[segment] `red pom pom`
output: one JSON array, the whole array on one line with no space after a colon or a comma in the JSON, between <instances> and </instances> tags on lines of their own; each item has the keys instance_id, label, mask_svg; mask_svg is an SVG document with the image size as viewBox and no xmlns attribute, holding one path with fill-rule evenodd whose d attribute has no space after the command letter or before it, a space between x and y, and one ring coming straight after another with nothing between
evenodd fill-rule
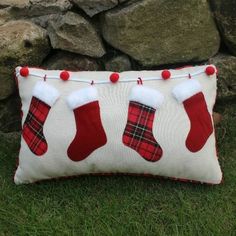
<instances>
[{"instance_id":1,"label":"red pom pom","mask_svg":"<svg viewBox=\"0 0 236 236\"><path fill-rule=\"evenodd\" d=\"M163 79L166 80L170 78L171 76L171 75L170 71L166 70L163 70L161 74Z\"/></svg>"},{"instance_id":2,"label":"red pom pom","mask_svg":"<svg viewBox=\"0 0 236 236\"><path fill-rule=\"evenodd\" d=\"M63 81L67 81L69 79L70 75L68 71L63 71L60 73L60 77Z\"/></svg>"},{"instance_id":3,"label":"red pom pom","mask_svg":"<svg viewBox=\"0 0 236 236\"><path fill-rule=\"evenodd\" d=\"M214 74L215 72L215 68L212 66L207 66L205 70L205 73L209 76Z\"/></svg>"},{"instance_id":4,"label":"red pom pom","mask_svg":"<svg viewBox=\"0 0 236 236\"><path fill-rule=\"evenodd\" d=\"M112 83L116 83L119 79L119 74L117 73L112 73L110 76L110 80Z\"/></svg>"},{"instance_id":5,"label":"red pom pom","mask_svg":"<svg viewBox=\"0 0 236 236\"><path fill-rule=\"evenodd\" d=\"M22 67L20 70L20 75L23 77L27 77L29 75L29 71L28 67Z\"/></svg>"}]
</instances>

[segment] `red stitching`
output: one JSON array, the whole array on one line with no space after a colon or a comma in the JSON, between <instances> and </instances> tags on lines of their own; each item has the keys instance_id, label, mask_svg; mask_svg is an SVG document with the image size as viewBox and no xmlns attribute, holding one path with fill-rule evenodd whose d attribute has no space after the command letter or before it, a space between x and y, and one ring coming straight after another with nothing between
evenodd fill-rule
<instances>
[{"instance_id":1,"label":"red stitching","mask_svg":"<svg viewBox=\"0 0 236 236\"><path fill-rule=\"evenodd\" d=\"M139 85L143 85L143 82L141 78L139 77L137 81L138 86Z\"/></svg>"}]
</instances>

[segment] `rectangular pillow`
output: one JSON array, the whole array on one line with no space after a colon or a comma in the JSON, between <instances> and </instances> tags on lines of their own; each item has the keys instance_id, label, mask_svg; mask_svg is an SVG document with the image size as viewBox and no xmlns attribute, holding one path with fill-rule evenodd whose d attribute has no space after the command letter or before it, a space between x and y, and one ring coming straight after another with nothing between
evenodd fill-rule
<instances>
[{"instance_id":1,"label":"rectangular pillow","mask_svg":"<svg viewBox=\"0 0 236 236\"><path fill-rule=\"evenodd\" d=\"M19 164L15 174L14 180L16 184L30 183L46 179L87 174L111 173L140 174L168 177L183 180L196 181L213 184L219 184L223 176L218 162L215 145L215 137L212 116L212 111L216 96L216 68L212 65L206 66L188 67L176 70L150 71L131 71L119 73L105 72L73 72L20 67L16 68L16 78L22 103L22 131L21 146L19 154Z\"/></svg>"}]
</instances>

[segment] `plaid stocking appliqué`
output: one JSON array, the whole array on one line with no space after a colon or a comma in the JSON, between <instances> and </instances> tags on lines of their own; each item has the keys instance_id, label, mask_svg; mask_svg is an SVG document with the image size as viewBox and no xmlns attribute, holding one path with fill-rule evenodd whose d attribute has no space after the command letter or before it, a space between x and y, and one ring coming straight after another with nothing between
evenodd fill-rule
<instances>
[{"instance_id":1,"label":"plaid stocking appliqu\u00e9","mask_svg":"<svg viewBox=\"0 0 236 236\"><path fill-rule=\"evenodd\" d=\"M48 146L47 142L43 133L43 127L46 120L51 107L55 102L59 95L57 90L51 86L46 84L45 82L38 82L35 87L33 91L33 97L32 97L28 113L23 126L22 135L29 148L35 155L40 156L47 152Z\"/></svg>"},{"instance_id":2,"label":"plaid stocking appliqu\u00e9","mask_svg":"<svg viewBox=\"0 0 236 236\"><path fill-rule=\"evenodd\" d=\"M34 97L32 97L30 108L23 126L23 130L22 133L23 137L28 145L28 146L33 153L37 155L43 155L47 150L47 143L43 133L43 126L44 124L50 109L50 106L45 103Z\"/></svg>"},{"instance_id":3,"label":"plaid stocking appliqu\u00e9","mask_svg":"<svg viewBox=\"0 0 236 236\"><path fill-rule=\"evenodd\" d=\"M142 86L137 86L132 89L130 97L128 112L128 117L127 122L123 136L123 143L127 146L133 149L137 152L146 160L152 162L158 161L162 156L162 149L154 137L152 128L156 109L160 107L163 101L163 95L159 92L153 89Z\"/></svg>"},{"instance_id":4,"label":"plaid stocking appliqu\u00e9","mask_svg":"<svg viewBox=\"0 0 236 236\"><path fill-rule=\"evenodd\" d=\"M129 105L128 118L127 124L123 136L123 143L138 152L142 157L148 161L154 162L159 160L162 155L162 150L160 146L155 139L153 135L152 129L155 112L156 110L153 108L137 102L130 101Z\"/></svg>"}]
</instances>

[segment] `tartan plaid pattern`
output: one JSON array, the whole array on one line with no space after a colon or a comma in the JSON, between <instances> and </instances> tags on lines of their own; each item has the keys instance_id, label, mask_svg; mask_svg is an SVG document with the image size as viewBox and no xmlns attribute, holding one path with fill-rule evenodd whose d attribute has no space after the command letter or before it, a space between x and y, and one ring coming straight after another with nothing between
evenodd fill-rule
<instances>
[{"instance_id":1,"label":"tartan plaid pattern","mask_svg":"<svg viewBox=\"0 0 236 236\"><path fill-rule=\"evenodd\" d=\"M123 143L127 146L133 149L141 155L145 159L148 161L153 162L157 161L161 158L162 154L162 150L160 146L155 139L153 135L152 129L154 117L156 109L134 101L130 101L129 106L128 115L128 119L126 127L123 136Z\"/></svg>"},{"instance_id":2,"label":"tartan plaid pattern","mask_svg":"<svg viewBox=\"0 0 236 236\"><path fill-rule=\"evenodd\" d=\"M47 143L43 133L43 126L47 117L48 114L51 107L42 101L33 96L31 102L29 110L25 121L23 126L22 135L27 144L30 149L34 154L39 156L44 154L47 150Z\"/></svg>"}]
</instances>

